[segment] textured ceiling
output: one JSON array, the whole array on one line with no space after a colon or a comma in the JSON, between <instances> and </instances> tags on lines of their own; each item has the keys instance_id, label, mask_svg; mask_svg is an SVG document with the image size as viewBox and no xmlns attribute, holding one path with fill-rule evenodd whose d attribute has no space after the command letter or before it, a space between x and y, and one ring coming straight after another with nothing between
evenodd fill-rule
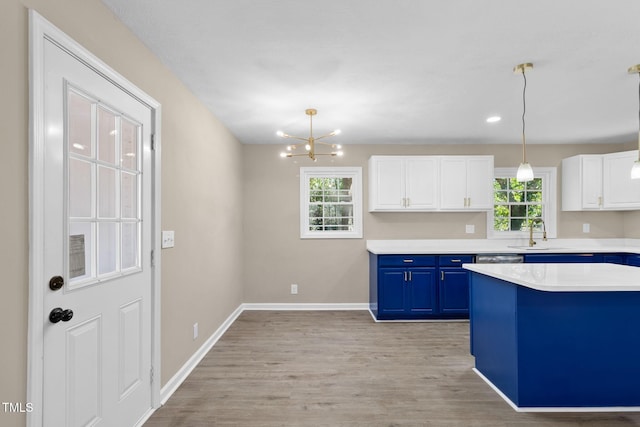
<instances>
[{"instance_id":1,"label":"textured ceiling","mask_svg":"<svg viewBox=\"0 0 640 427\"><path fill-rule=\"evenodd\" d=\"M638 76L626 74L628 67L640 63L640 0L591 0L324 0L316 2L287 0L102 0L202 101L244 144L283 143L274 133L280 129L290 134L308 136L308 118L303 112L308 107L319 109L313 125L316 135L340 128L343 134L333 139L342 143L520 143L523 77L512 72L514 65L533 61L534 69L527 72L527 104L526 125L527 143L628 142L638 137ZM499 123L486 124L486 117L497 114L503 117Z\"/></svg>"}]
</instances>

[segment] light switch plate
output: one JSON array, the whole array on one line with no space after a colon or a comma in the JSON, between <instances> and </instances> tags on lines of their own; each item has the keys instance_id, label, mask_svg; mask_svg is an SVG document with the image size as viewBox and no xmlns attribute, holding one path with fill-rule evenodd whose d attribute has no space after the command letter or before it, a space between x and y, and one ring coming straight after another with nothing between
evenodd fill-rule
<instances>
[{"instance_id":1,"label":"light switch plate","mask_svg":"<svg viewBox=\"0 0 640 427\"><path fill-rule=\"evenodd\" d=\"M583 223L583 233L589 233L590 231L590 224L588 223Z\"/></svg>"},{"instance_id":2,"label":"light switch plate","mask_svg":"<svg viewBox=\"0 0 640 427\"><path fill-rule=\"evenodd\" d=\"M472 224L467 224L465 228L467 234L474 234L475 232L475 226Z\"/></svg>"},{"instance_id":3,"label":"light switch plate","mask_svg":"<svg viewBox=\"0 0 640 427\"><path fill-rule=\"evenodd\" d=\"M174 242L174 231L162 231L162 242L161 247L164 248L169 248L174 247L175 243Z\"/></svg>"}]
</instances>

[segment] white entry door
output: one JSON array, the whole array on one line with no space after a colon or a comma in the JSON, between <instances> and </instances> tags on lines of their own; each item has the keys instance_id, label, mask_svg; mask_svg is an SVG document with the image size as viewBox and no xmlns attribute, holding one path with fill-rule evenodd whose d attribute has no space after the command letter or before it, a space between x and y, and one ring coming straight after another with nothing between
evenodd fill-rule
<instances>
[{"instance_id":1,"label":"white entry door","mask_svg":"<svg viewBox=\"0 0 640 427\"><path fill-rule=\"evenodd\" d=\"M151 301L152 165L151 152L152 110L53 42L44 40L44 243L43 260L44 294L42 423L46 426L132 426L150 410L152 393L151 334L152 305Z\"/></svg>"}]
</instances>

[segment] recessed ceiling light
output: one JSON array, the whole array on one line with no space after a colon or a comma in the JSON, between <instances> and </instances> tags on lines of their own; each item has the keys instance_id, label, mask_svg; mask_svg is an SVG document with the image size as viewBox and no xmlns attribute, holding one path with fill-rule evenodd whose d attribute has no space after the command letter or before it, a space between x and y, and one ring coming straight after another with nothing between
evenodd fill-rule
<instances>
[{"instance_id":1,"label":"recessed ceiling light","mask_svg":"<svg viewBox=\"0 0 640 427\"><path fill-rule=\"evenodd\" d=\"M499 116L490 116L492 117L488 117L486 120L487 123L495 123L500 121L501 119L501 117Z\"/></svg>"}]
</instances>

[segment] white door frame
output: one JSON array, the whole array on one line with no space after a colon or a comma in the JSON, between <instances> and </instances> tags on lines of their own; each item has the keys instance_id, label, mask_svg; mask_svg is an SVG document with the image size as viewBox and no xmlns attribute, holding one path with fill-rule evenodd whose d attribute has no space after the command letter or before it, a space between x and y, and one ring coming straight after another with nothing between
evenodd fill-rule
<instances>
[{"instance_id":1,"label":"white door frame","mask_svg":"<svg viewBox=\"0 0 640 427\"><path fill-rule=\"evenodd\" d=\"M45 134L48 130L44 128L44 42L49 40L127 93L149 107L152 112L152 134L154 135L152 157L152 228L151 245L153 253L151 271L152 278L151 363L154 378L152 382L152 408L160 407L160 329L161 253L160 249L161 219L161 146L160 141L161 105L44 18L31 8L29 14L30 127L29 166L29 284L27 402L32 403L33 411L27 414L27 427L42 426L43 390L43 366L44 349L43 342L45 318L44 307L44 295L47 278L43 277L44 245L44 148Z\"/></svg>"}]
</instances>

